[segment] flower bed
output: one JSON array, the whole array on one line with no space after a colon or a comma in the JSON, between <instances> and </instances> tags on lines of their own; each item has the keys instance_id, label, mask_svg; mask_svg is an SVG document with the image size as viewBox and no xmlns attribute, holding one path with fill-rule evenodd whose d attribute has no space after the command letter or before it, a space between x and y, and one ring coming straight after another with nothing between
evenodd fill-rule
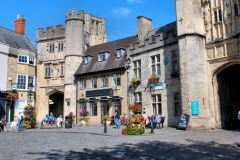
<instances>
[{"instance_id":1,"label":"flower bed","mask_svg":"<svg viewBox=\"0 0 240 160\"><path fill-rule=\"evenodd\" d=\"M25 107L24 110L24 114L25 118L23 123L23 127L25 127L29 129L31 128L35 128L37 123L36 122L36 115L37 117L36 111L36 107L29 105Z\"/></svg>"},{"instance_id":2,"label":"flower bed","mask_svg":"<svg viewBox=\"0 0 240 160\"><path fill-rule=\"evenodd\" d=\"M134 104L129 106L129 110L134 113L134 114L131 114L128 119L127 126L122 129L122 134L129 135L137 135L145 133L145 127L144 120L145 120L142 114L135 114L137 113L141 112L142 110L142 106L138 103L137 102L135 103Z\"/></svg>"},{"instance_id":3,"label":"flower bed","mask_svg":"<svg viewBox=\"0 0 240 160\"><path fill-rule=\"evenodd\" d=\"M122 129L122 134L129 135L135 135L144 134L145 132L145 125L143 124L138 123L134 124L136 123L133 123L129 124L125 127Z\"/></svg>"},{"instance_id":4,"label":"flower bed","mask_svg":"<svg viewBox=\"0 0 240 160\"><path fill-rule=\"evenodd\" d=\"M134 113L139 112L143 111L142 110L142 108L141 104L140 104L137 102L136 102L132 105L131 105L128 107L130 111Z\"/></svg>"},{"instance_id":5,"label":"flower bed","mask_svg":"<svg viewBox=\"0 0 240 160\"><path fill-rule=\"evenodd\" d=\"M130 115L128 119L128 123L143 123L145 119L144 118L142 115L143 114L133 114L131 115Z\"/></svg>"}]
</instances>

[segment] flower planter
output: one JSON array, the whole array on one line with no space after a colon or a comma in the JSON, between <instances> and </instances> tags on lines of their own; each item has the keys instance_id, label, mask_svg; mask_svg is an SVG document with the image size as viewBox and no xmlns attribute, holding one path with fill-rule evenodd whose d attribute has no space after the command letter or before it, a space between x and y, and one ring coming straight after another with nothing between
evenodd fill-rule
<instances>
[{"instance_id":1,"label":"flower planter","mask_svg":"<svg viewBox=\"0 0 240 160\"><path fill-rule=\"evenodd\" d=\"M111 122L112 121L106 121L106 125L109 126L110 126Z\"/></svg>"},{"instance_id":2,"label":"flower planter","mask_svg":"<svg viewBox=\"0 0 240 160\"><path fill-rule=\"evenodd\" d=\"M79 121L81 122L81 126L87 126L87 122L83 120Z\"/></svg>"}]
</instances>

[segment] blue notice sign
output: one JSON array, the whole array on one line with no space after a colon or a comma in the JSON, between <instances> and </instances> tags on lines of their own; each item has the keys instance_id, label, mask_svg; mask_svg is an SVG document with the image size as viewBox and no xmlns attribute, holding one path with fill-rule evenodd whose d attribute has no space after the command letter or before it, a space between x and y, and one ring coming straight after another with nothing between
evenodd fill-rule
<instances>
[{"instance_id":1,"label":"blue notice sign","mask_svg":"<svg viewBox=\"0 0 240 160\"><path fill-rule=\"evenodd\" d=\"M192 115L198 115L199 113L199 105L198 101L194 100L192 102L191 100L192 111Z\"/></svg>"}]
</instances>

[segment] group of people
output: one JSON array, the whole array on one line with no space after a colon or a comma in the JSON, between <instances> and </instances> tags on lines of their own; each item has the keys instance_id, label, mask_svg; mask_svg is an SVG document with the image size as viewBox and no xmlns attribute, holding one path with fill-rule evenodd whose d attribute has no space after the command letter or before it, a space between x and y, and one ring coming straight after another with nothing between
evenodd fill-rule
<instances>
[{"instance_id":1,"label":"group of people","mask_svg":"<svg viewBox=\"0 0 240 160\"><path fill-rule=\"evenodd\" d=\"M55 117L54 117L52 112L50 112L50 116L46 115L43 119L42 122L42 128L46 128L47 124L50 124L52 126L55 122ZM60 128L62 121L62 115L59 115L59 116L56 121L56 124L58 128Z\"/></svg>"},{"instance_id":2,"label":"group of people","mask_svg":"<svg viewBox=\"0 0 240 160\"><path fill-rule=\"evenodd\" d=\"M153 126L154 130L157 126L157 124L159 124L161 120L161 116L156 114L155 112L152 116L147 116L146 120L145 118L145 123L146 127L152 128Z\"/></svg>"}]
</instances>

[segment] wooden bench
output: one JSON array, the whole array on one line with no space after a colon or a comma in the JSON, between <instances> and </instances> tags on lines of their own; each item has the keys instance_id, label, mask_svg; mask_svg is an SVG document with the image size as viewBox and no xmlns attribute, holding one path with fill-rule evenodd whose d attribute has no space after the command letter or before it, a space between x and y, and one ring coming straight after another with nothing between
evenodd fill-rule
<instances>
[{"instance_id":1,"label":"wooden bench","mask_svg":"<svg viewBox=\"0 0 240 160\"><path fill-rule=\"evenodd\" d=\"M157 126L160 126L157 128L160 128L161 124L163 129L163 125L165 121L165 117L161 117L161 120L158 124L157 122Z\"/></svg>"}]
</instances>

